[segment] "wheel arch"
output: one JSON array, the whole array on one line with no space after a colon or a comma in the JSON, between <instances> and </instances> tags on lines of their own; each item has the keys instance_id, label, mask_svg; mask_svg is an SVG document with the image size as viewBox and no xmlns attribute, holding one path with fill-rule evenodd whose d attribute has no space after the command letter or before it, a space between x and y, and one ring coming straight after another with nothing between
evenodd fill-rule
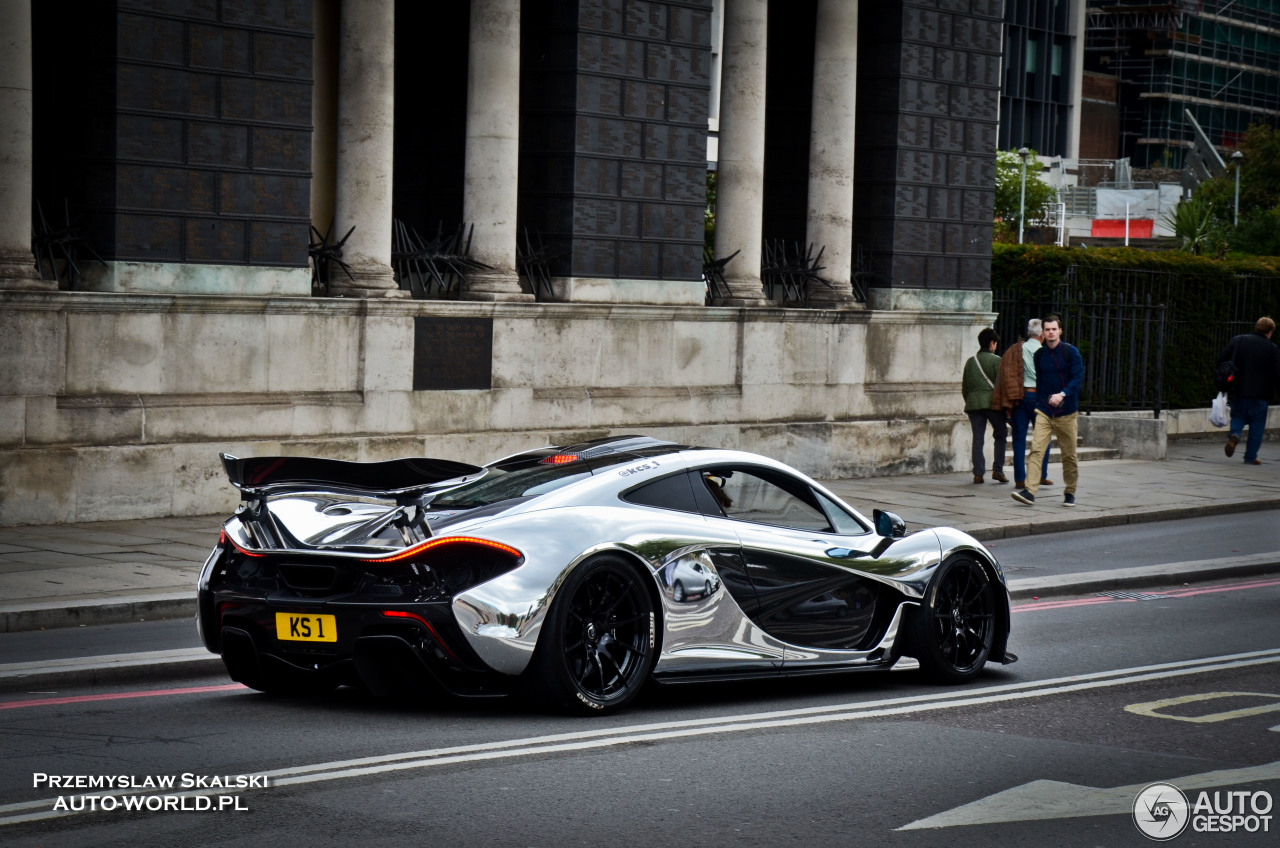
<instances>
[{"instance_id":1,"label":"wheel arch","mask_svg":"<svg viewBox=\"0 0 1280 848\"><path fill-rule=\"evenodd\" d=\"M1004 663L1011 623L1010 597L1002 573L993 555L981 547L963 546L947 550L935 568L931 569L929 584L933 582L933 575L940 573L944 568L960 559L971 559L979 565L990 582L997 590L998 601L995 605L995 620L996 626L987 662ZM926 601L929 587L927 584L919 603L913 604L908 612L909 617L904 623L902 640L903 644L902 654L915 657L918 646L906 635L915 630L915 618L923 614L923 606Z\"/></svg>"},{"instance_id":2,"label":"wheel arch","mask_svg":"<svg viewBox=\"0 0 1280 848\"><path fill-rule=\"evenodd\" d=\"M585 551L561 571L548 594L545 605L548 610L559 598L564 586L574 572L604 558L616 558L627 564L640 579L645 592L652 603L655 616L654 629L655 653L660 652L665 621L665 607L662 594L657 584L657 577L646 559L637 552L616 544L603 544Z\"/></svg>"},{"instance_id":3,"label":"wheel arch","mask_svg":"<svg viewBox=\"0 0 1280 848\"><path fill-rule=\"evenodd\" d=\"M521 689L536 702L579 715L595 715L624 707L649 682L662 641L662 600L652 571L640 555L615 545L604 545L585 553L561 571L546 601L547 614L540 625L539 632L529 663L520 675ZM649 649L646 669L643 674L632 677L635 686L616 703L608 704L598 696L580 689L582 684L564 676L563 659L556 660L559 642L564 636L567 610L562 605L571 602L590 575L579 580L575 577L593 566L626 571L636 580L640 595L648 602L651 619L648 626ZM633 592L635 587L627 587L624 592Z\"/></svg>"},{"instance_id":4,"label":"wheel arch","mask_svg":"<svg viewBox=\"0 0 1280 848\"><path fill-rule=\"evenodd\" d=\"M1001 571L993 556L984 550L969 548L951 552L943 561L944 563L962 556L969 556L978 562L993 585L998 588L998 595L1000 602L995 605L997 628L993 636L993 640L988 662L1003 663L1006 652L1011 626L1010 596Z\"/></svg>"},{"instance_id":5,"label":"wheel arch","mask_svg":"<svg viewBox=\"0 0 1280 848\"><path fill-rule=\"evenodd\" d=\"M655 617L653 632L655 658L661 653L665 607L662 594L658 586L656 574L648 562L638 553L621 546L611 545L602 547L579 559L572 568L566 570L564 580L573 571L599 559L610 556L614 556L626 562L641 579L641 583L652 604ZM563 584L563 579L557 589L557 593Z\"/></svg>"}]
</instances>

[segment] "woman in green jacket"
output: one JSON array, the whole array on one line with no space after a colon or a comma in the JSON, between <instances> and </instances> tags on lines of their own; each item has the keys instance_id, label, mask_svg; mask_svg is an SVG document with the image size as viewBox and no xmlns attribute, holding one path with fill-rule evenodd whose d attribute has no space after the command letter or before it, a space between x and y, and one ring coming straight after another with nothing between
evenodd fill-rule
<instances>
[{"instance_id":1,"label":"woman in green jacket","mask_svg":"<svg viewBox=\"0 0 1280 848\"><path fill-rule=\"evenodd\" d=\"M979 351L966 361L963 371L962 384L966 412L970 421L973 435L972 454L973 483L983 484L986 464L984 450L987 422L991 424L995 443L992 482L1004 483L1009 481L1002 471L1005 458L1007 435L1007 423L1002 411L992 409L992 400L1000 359L995 353L998 346L998 336L992 328L984 328L979 335Z\"/></svg>"}]
</instances>

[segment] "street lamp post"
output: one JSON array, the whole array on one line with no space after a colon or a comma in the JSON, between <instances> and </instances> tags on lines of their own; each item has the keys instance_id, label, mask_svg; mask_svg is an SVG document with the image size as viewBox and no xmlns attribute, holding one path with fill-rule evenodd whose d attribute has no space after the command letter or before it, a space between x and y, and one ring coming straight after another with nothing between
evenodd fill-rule
<instances>
[{"instance_id":1,"label":"street lamp post","mask_svg":"<svg viewBox=\"0 0 1280 848\"><path fill-rule=\"evenodd\" d=\"M1243 154L1240 150L1236 150L1230 157L1235 166L1235 190L1234 205L1233 226L1238 228L1239 208L1240 178L1240 170L1243 158Z\"/></svg>"},{"instance_id":2,"label":"street lamp post","mask_svg":"<svg viewBox=\"0 0 1280 848\"><path fill-rule=\"evenodd\" d=\"M1022 161L1020 198L1019 219L1019 232L1018 243L1022 245L1023 241L1025 212L1025 199L1026 177L1027 158L1030 152L1027 147L1022 147L1017 152Z\"/></svg>"}]
</instances>

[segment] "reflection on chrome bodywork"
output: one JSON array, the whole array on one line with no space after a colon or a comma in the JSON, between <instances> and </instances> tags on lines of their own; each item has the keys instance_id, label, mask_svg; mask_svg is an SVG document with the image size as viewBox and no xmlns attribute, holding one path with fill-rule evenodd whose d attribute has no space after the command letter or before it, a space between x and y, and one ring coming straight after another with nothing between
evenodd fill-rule
<instances>
[{"instance_id":1,"label":"reflection on chrome bodywork","mask_svg":"<svg viewBox=\"0 0 1280 848\"><path fill-rule=\"evenodd\" d=\"M743 669L777 667L783 659L783 645L746 618L736 598L751 590L738 579L737 553L735 545L731 550L712 551L705 547L675 550L657 570L659 584L664 590L663 600L665 608L662 650L655 668L655 674L690 671L730 663ZM678 580L695 578L704 580L703 590L710 593L694 597L674 589ZM727 569L723 575L716 567L716 559Z\"/></svg>"},{"instance_id":2,"label":"reflection on chrome bodywork","mask_svg":"<svg viewBox=\"0 0 1280 848\"><path fill-rule=\"evenodd\" d=\"M720 578L716 573L710 557L704 549L675 556L669 556L667 560L657 572L659 584L672 604L695 604L709 599L720 587Z\"/></svg>"}]
</instances>

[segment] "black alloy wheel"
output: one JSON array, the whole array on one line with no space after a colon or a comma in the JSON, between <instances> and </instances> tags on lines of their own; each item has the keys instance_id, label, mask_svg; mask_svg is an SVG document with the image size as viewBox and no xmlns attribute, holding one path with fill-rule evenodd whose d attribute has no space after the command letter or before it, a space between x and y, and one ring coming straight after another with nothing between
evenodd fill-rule
<instances>
[{"instance_id":1,"label":"black alloy wheel","mask_svg":"<svg viewBox=\"0 0 1280 848\"><path fill-rule=\"evenodd\" d=\"M631 702L645 682L655 660L656 616L653 600L637 568L615 557L600 557L577 568L564 583L553 604L526 677L532 693L553 706L581 714L599 714L616 710Z\"/></svg>"},{"instance_id":2,"label":"black alloy wheel","mask_svg":"<svg viewBox=\"0 0 1280 848\"><path fill-rule=\"evenodd\" d=\"M925 673L940 683L962 683L971 680L981 672L989 656L994 639L996 589L983 566L971 558L961 557L944 562L930 583L920 610L915 617L913 639L916 657Z\"/></svg>"}]
</instances>

